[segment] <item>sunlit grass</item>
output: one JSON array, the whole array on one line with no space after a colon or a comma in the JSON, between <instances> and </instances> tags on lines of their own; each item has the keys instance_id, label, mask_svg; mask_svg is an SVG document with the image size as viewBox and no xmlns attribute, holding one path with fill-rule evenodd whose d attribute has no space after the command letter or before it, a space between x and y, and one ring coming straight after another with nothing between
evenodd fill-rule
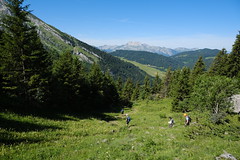
<instances>
[{"instance_id":1,"label":"sunlit grass","mask_svg":"<svg viewBox=\"0 0 240 160\"><path fill-rule=\"evenodd\" d=\"M156 69L156 67L154 66L146 65L133 61L128 60L123 58L120 58L125 61L133 64L138 67L142 70L144 71L149 75L153 77L156 77L157 73L161 79L165 76L165 72L160 70L161 69Z\"/></svg>"},{"instance_id":2,"label":"sunlit grass","mask_svg":"<svg viewBox=\"0 0 240 160\"><path fill-rule=\"evenodd\" d=\"M147 101L135 102L133 109L125 109L125 113L129 114L132 119L129 126L126 126L124 114L116 113L106 113L105 116L112 117L112 121L95 117L83 118L71 115L62 115L63 119L52 119L26 115L22 116L14 113L4 112L0 114L1 121L11 123L12 129L1 124L0 135L1 144L0 149L0 159L16 159L20 160L33 159L52 159L56 160L63 159L95 159L117 159L121 160L132 159L189 159L211 159L223 153L223 149L232 154L237 158L240 158L239 148L240 149L239 140L234 140L226 139L215 136L198 136L194 139L191 139L185 135L194 125L188 127L184 127L184 119L181 113L170 112L171 100L169 99L157 101ZM168 116L173 117L176 123L173 128L168 128ZM232 121L237 122L237 115L232 117ZM196 116L193 112L191 115L194 121ZM21 130L21 126L14 126L14 124L22 125L24 126ZM23 125L29 125L30 129Z\"/></svg>"}]
</instances>

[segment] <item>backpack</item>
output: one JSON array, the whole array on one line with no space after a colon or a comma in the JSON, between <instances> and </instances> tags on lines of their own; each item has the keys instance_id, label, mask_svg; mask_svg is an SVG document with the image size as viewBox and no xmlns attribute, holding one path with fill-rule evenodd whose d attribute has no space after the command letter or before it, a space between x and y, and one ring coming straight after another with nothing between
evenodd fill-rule
<instances>
[{"instance_id":1,"label":"backpack","mask_svg":"<svg viewBox=\"0 0 240 160\"><path fill-rule=\"evenodd\" d=\"M190 123L192 120L190 116L188 116L189 120Z\"/></svg>"}]
</instances>

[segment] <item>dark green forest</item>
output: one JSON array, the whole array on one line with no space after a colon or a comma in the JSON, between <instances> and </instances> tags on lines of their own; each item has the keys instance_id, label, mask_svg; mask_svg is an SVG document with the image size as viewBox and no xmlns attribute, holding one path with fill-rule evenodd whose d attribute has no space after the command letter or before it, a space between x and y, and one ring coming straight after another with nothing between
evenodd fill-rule
<instances>
[{"instance_id":1,"label":"dark green forest","mask_svg":"<svg viewBox=\"0 0 240 160\"><path fill-rule=\"evenodd\" d=\"M219 53L220 50L216 49L210 49L204 48L206 49L201 49L194 51L192 51L182 52L172 56L170 57L172 58L183 63L185 67L186 66L192 68L193 68L196 62L200 56L202 57L207 69L210 67L213 61L215 56Z\"/></svg>"},{"instance_id":2,"label":"dark green forest","mask_svg":"<svg viewBox=\"0 0 240 160\"><path fill-rule=\"evenodd\" d=\"M56 110L60 109L78 112L85 111L117 111L124 107L131 107L133 101L142 99L159 100L168 97L173 98L172 110L177 112L200 111L207 111L212 119L214 123L220 123L226 114L231 112L230 96L239 93L240 67L240 35L236 35L236 40L233 45L232 52L228 54L224 48L217 55L209 69L207 69L203 57L199 57L192 68L188 67L179 68L180 64L173 60L169 61L172 65L167 71L164 79L160 79L158 75L152 80L143 73L135 72L131 69L135 67L129 64L124 67L119 67L121 60L113 58L104 52L96 51L105 59L98 64L94 63L87 67L84 62L80 61L77 55L73 55L71 50L66 50L56 56L52 56L51 50L45 48L36 30L36 27L31 25L28 15L30 12L28 6L23 6L23 0L8 0L7 6L11 12L11 15L5 15L1 20L0 45L0 94L1 108L9 108L18 109L24 107L31 109L43 108ZM155 54L148 53L148 57L144 52L139 58L146 59L150 57L154 59ZM128 51L128 55L136 58L135 51ZM159 64L164 65L165 61L158 62L152 61L156 67ZM83 44L90 51L98 50L93 47L89 48L87 44ZM125 77L117 76L124 70ZM116 54L123 52L117 50ZM108 71L109 67L113 68Z\"/></svg>"},{"instance_id":3,"label":"dark green forest","mask_svg":"<svg viewBox=\"0 0 240 160\"><path fill-rule=\"evenodd\" d=\"M148 65L155 66L164 71L171 66L171 68L175 70L176 69L181 68L184 64L177 60L175 60L170 57L168 57L154 53L143 51L138 51L122 50L118 50L116 51L110 53L110 54L118 57L122 57L132 61L135 61L139 63Z\"/></svg>"},{"instance_id":4,"label":"dark green forest","mask_svg":"<svg viewBox=\"0 0 240 160\"><path fill-rule=\"evenodd\" d=\"M119 50L115 51L110 53L110 54L118 57L122 57L129 60L138 62L139 63L154 66L163 71L168 70L166 69L170 67L174 70L181 68L185 66L191 68L191 70L194 66L199 57L202 57L207 69L210 67L215 57L218 53L221 50L215 49L199 49L199 50L183 52L177 54L172 56L168 57L154 53L143 51L139 51Z\"/></svg>"}]
</instances>

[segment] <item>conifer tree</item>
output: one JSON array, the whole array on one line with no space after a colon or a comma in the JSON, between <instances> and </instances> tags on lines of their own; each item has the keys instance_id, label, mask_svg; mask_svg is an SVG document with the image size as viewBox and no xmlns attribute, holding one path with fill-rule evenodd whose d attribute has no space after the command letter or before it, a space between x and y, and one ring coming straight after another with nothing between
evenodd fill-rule
<instances>
[{"instance_id":1,"label":"conifer tree","mask_svg":"<svg viewBox=\"0 0 240 160\"><path fill-rule=\"evenodd\" d=\"M138 100L140 95L140 86L139 82L136 82L135 89L134 87L133 93L131 99L133 101Z\"/></svg>"},{"instance_id":2,"label":"conifer tree","mask_svg":"<svg viewBox=\"0 0 240 160\"><path fill-rule=\"evenodd\" d=\"M173 88L173 95L172 110L175 111L186 111L188 106L182 105L181 105L184 100L188 98L189 98L190 92L189 75L190 77L190 69L186 67L184 67L180 72L178 75L177 80L174 82L176 83L174 87Z\"/></svg>"},{"instance_id":3,"label":"conifer tree","mask_svg":"<svg viewBox=\"0 0 240 160\"><path fill-rule=\"evenodd\" d=\"M0 97L2 97L3 91L2 86L3 88L3 72L2 71L3 65L2 61L3 62L2 52L1 49L3 47L0 47ZM2 40L2 33L3 33L1 29L0 30L0 46L2 46L3 45Z\"/></svg>"},{"instance_id":4,"label":"conifer tree","mask_svg":"<svg viewBox=\"0 0 240 160\"><path fill-rule=\"evenodd\" d=\"M158 74L157 74L153 82L152 93L155 94L159 94L161 89L161 80Z\"/></svg>"},{"instance_id":5,"label":"conifer tree","mask_svg":"<svg viewBox=\"0 0 240 160\"><path fill-rule=\"evenodd\" d=\"M74 94L76 97L77 98L82 100L83 99L87 96L88 96L89 90L89 89L86 79L86 73L84 72L84 68L81 62L78 58L73 58L72 75L72 87L73 85Z\"/></svg>"},{"instance_id":6,"label":"conifer tree","mask_svg":"<svg viewBox=\"0 0 240 160\"><path fill-rule=\"evenodd\" d=\"M193 86L195 81L197 77L203 74L204 74L205 70L205 65L202 57L201 55L195 64L193 69L191 73L190 82L191 86Z\"/></svg>"},{"instance_id":7,"label":"conifer tree","mask_svg":"<svg viewBox=\"0 0 240 160\"><path fill-rule=\"evenodd\" d=\"M121 96L124 100L125 102L129 102L131 99L133 93L134 87L132 79L128 78L124 85L122 92L122 96Z\"/></svg>"},{"instance_id":8,"label":"conifer tree","mask_svg":"<svg viewBox=\"0 0 240 160\"><path fill-rule=\"evenodd\" d=\"M103 93L104 99L105 106L112 107L113 104L118 104L120 100L119 94L116 86L114 82L114 80L109 71L107 71L104 75Z\"/></svg>"},{"instance_id":9,"label":"conifer tree","mask_svg":"<svg viewBox=\"0 0 240 160\"><path fill-rule=\"evenodd\" d=\"M172 79L172 73L171 68L168 68L167 72L166 73L164 79L163 77L163 81L161 91L162 97L168 97L170 92L170 86Z\"/></svg>"},{"instance_id":10,"label":"conifer tree","mask_svg":"<svg viewBox=\"0 0 240 160\"><path fill-rule=\"evenodd\" d=\"M211 75L215 75L226 76L227 74L227 70L226 70L227 68L226 67L228 59L227 52L225 48L223 48L216 56L210 68L209 69L209 74Z\"/></svg>"},{"instance_id":11,"label":"conifer tree","mask_svg":"<svg viewBox=\"0 0 240 160\"><path fill-rule=\"evenodd\" d=\"M199 75L203 74L205 70L205 66L202 56L200 56L195 65L192 72L193 75Z\"/></svg>"},{"instance_id":12,"label":"conifer tree","mask_svg":"<svg viewBox=\"0 0 240 160\"><path fill-rule=\"evenodd\" d=\"M118 92L120 96L122 94L122 90L123 86L122 78L120 77L119 76L115 82L117 84L115 84Z\"/></svg>"},{"instance_id":13,"label":"conifer tree","mask_svg":"<svg viewBox=\"0 0 240 160\"><path fill-rule=\"evenodd\" d=\"M89 98L91 98L92 103L90 104L94 107L102 107L99 105L103 102L102 101L104 95L103 91L104 85L104 74L101 70L99 65L95 63L93 64L92 65L90 71L88 75L88 79L89 83L90 94ZM90 101L90 99L87 100Z\"/></svg>"},{"instance_id":14,"label":"conifer tree","mask_svg":"<svg viewBox=\"0 0 240 160\"><path fill-rule=\"evenodd\" d=\"M175 93L176 91L179 87L179 82L178 84L181 73L182 69L178 69L174 71L173 71L171 76L171 80L169 86L169 96L173 97L176 93Z\"/></svg>"},{"instance_id":15,"label":"conifer tree","mask_svg":"<svg viewBox=\"0 0 240 160\"><path fill-rule=\"evenodd\" d=\"M76 76L74 72L74 60L70 51L68 51L60 55L60 58L54 63L53 72L53 76L52 99L54 102L52 103L55 103L63 105L69 105L70 101L72 103L74 99L75 95L74 87L77 87L74 85L76 85L78 77L73 77Z\"/></svg>"},{"instance_id":16,"label":"conifer tree","mask_svg":"<svg viewBox=\"0 0 240 160\"><path fill-rule=\"evenodd\" d=\"M145 77L143 87L142 85L141 96L139 96L143 99L144 99L148 98L151 92L151 83L149 78L150 77L146 75Z\"/></svg>"},{"instance_id":17,"label":"conifer tree","mask_svg":"<svg viewBox=\"0 0 240 160\"><path fill-rule=\"evenodd\" d=\"M240 35L239 33L236 37L235 43L233 44L232 51L229 55L228 58L228 77L236 77L236 76L240 77Z\"/></svg>"},{"instance_id":18,"label":"conifer tree","mask_svg":"<svg viewBox=\"0 0 240 160\"><path fill-rule=\"evenodd\" d=\"M4 84L3 88L6 94L10 96L21 97L27 101L34 99L40 101L44 101L44 95L46 90L47 82L48 82L47 77L49 69L49 60L48 53L45 51L38 35L35 27L30 24L30 20L28 18L29 13L28 9L29 5L23 6L23 0L6 0L6 5L10 11L10 15L5 15L1 20L1 25L3 32L1 40L3 45L0 46L1 54L1 70L3 74L3 78Z\"/></svg>"}]
</instances>

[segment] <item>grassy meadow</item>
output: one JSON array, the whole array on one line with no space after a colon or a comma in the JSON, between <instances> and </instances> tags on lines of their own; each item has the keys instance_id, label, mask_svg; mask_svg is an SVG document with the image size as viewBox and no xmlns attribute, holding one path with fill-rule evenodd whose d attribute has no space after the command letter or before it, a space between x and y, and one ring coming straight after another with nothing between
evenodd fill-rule
<instances>
[{"instance_id":1,"label":"grassy meadow","mask_svg":"<svg viewBox=\"0 0 240 160\"><path fill-rule=\"evenodd\" d=\"M126 126L125 119L125 115L118 113L108 113L95 115L85 116L70 114L66 115L62 114L53 115L35 114L24 114L14 113L6 110L0 113L0 160L9 160L13 159L20 160L27 160L31 159L38 160L42 159L61 160L77 160L81 159L86 160L128 160L144 160L148 159L155 160L189 160L193 159L208 160L214 159L225 151L231 154L238 159L240 159L240 140L238 136L233 136L229 125L222 136L211 134L212 130L203 133L196 122L196 117L199 117L199 121L204 121L204 116L200 116L194 113L190 113L193 120L191 125L187 127L184 126L184 118L182 113L175 113L170 111L171 102L170 98L158 101L147 101L135 102L133 108L129 109L125 109L125 114L129 114L132 119L129 126ZM229 117L229 124L239 125L239 119L238 115L233 115ZM175 123L173 128L168 127L168 116L174 117Z\"/></svg>"},{"instance_id":2,"label":"grassy meadow","mask_svg":"<svg viewBox=\"0 0 240 160\"><path fill-rule=\"evenodd\" d=\"M160 68L158 70L156 66L152 66L143 64L133 61L131 61L121 57L120 59L125 61L131 63L147 73L149 75L153 77L156 77L157 73L161 79L165 76L165 72L161 71Z\"/></svg>"}]
</instances>

